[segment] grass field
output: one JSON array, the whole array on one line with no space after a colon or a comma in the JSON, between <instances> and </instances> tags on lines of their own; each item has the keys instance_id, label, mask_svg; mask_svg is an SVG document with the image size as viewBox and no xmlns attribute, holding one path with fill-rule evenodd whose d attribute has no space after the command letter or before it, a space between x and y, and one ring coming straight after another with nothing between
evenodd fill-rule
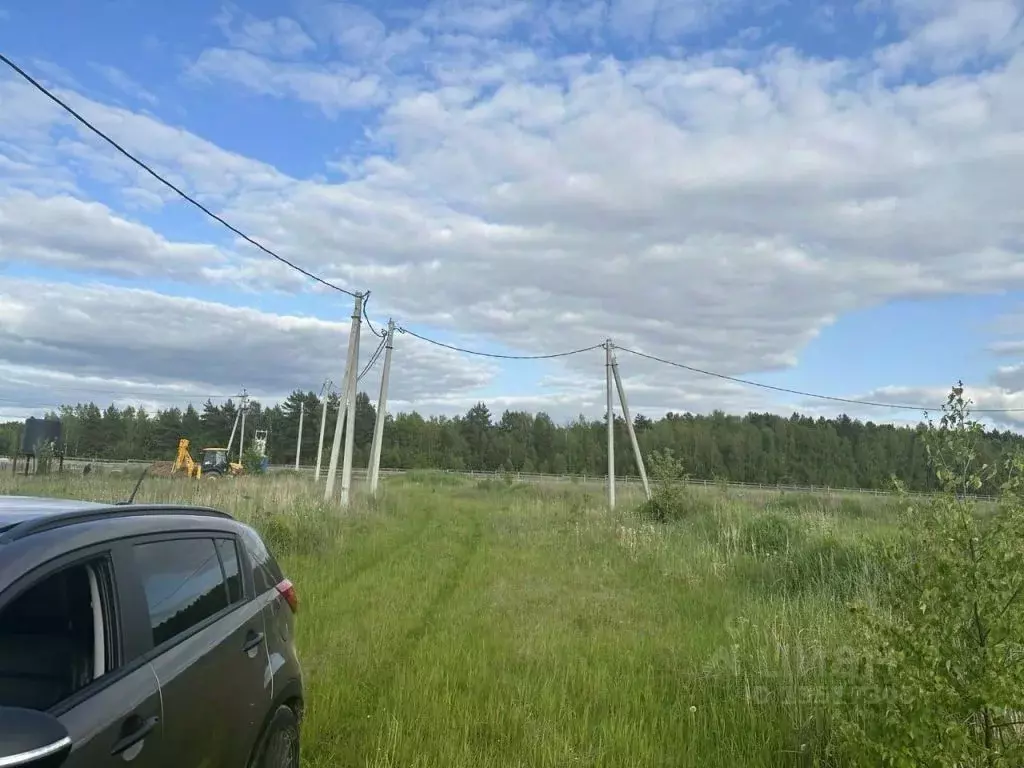
<instances>
[{"instance_id":1,"label":"grass field","mask_svg":"<svg viewBox=\"0 0 1024 768\"><path fill-rule=\"evenodd\" d=\"M224 508L259 527L297 585L302 606L297 627L309 698L304 729L304 766L440 766L447 768L590 766L720 766L724 768L816 765L832 740L826 690L836 683L828 662L841 647L848 618L844 600L871 588L873 543L892 533L885 501L791 496L736 497L719 490L694 495L691 515L681 523L654 526L637 517L634 499L620 497L620 510L607 512L600 493L577 488L546 488L414 473L387 481L379 504L358 500L346 514L324 507L310 481L296 476L200 483L152 479L143 484L137 500L199 502ZM34 479L0 475L0 491L113 500L126 497L134 478L96 475Z\"/></svg>"}]
</instances>

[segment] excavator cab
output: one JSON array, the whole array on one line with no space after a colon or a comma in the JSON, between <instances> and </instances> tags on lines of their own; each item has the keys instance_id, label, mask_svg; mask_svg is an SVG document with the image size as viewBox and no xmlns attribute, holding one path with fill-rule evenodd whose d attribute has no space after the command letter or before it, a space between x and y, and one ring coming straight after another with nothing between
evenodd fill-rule
<instances>
[{"instance_id":1,"label":"excavator cab","mask_svg":"<svg viewBox=\"0 0 1024 768\"><path fill-rule=\"evenodd\" d=\"M240 474L242 470L242 464L228 461L228 449L221 447L209 447L203 449L201 461L202 474L208 477L229 474L233 475Z\"/></svg>"}]
</instances>

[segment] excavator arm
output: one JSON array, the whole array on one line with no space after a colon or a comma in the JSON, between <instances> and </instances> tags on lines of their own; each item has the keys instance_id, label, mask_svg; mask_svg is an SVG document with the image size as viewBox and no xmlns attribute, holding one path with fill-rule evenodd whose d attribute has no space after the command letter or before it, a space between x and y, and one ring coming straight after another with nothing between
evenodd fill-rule
<instances>
[{"instance_id":1,"label":"excavator arm","mask_svg":"<svg viewBox=\"0 0 1024 768\"><path fill-rule=\"evenodd\" d=\"M189 448L190 442L186 437L179 440L177 455L172 470L172 474L184 469L187 476L197 478L201 477L202 470L201 465L194 461L190 453Z\"/></svg>"}]
</instances>

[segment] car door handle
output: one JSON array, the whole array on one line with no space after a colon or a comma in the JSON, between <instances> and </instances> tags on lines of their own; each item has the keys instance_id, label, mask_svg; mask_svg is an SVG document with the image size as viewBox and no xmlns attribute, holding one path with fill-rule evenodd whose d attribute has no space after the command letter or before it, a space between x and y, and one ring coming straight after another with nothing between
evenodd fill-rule
<instances>
[{"instance_id":1,"label":"car door handle","mask_svg":"<svg viewBox=\"0 0 1024 768\"><path fill-rule=\"evenodd\" d=\"M156 726L159 722L159 716L152 716L146 720L140 721L138 726L128 734L124 736L115 743L111 750L111 755L118 755L124 752L144 739Z\"/></svg>"},{"instance_id":2,"label":"car door handle","mask_svg":"<svg viewBox=\"0 0 1024 768\"><path fill-rule=\"evenodd\" d=\"M242 648L243 652L247 653L258 646L263 640L264 636L264 632L250 632L247 636Z\"/></svg>"}]
</instances>

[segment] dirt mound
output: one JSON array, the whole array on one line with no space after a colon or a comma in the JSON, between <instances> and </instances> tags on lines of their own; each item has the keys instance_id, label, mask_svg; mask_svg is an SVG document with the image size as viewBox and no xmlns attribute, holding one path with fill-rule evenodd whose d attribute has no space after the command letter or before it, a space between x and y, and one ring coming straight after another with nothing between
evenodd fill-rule
<instances>
[{"instance_id":1,"label":"dirt mound","mask_svg":"<svg viewBox=\"0 0 1024 768\"><path fill-rule=\"evenodd\" d=\"M148 474L151 476L162 477L171 477L174 464L172 461L157 461L159 462L154 462L150 465Z\"/></svg>"}]
</instances>

